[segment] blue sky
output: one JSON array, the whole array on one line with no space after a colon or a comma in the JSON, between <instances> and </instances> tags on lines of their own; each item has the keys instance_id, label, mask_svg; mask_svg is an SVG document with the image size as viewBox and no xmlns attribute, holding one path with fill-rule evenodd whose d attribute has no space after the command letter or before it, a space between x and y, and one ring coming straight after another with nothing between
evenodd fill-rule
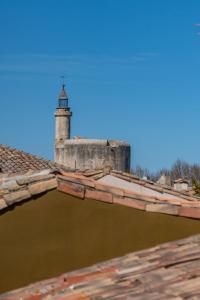
<instances>
[{"instance_id":1,"label":"blue sky","mask_svg":"<svg viewBox=\"0 0 200 300\"><path fill-rule=\"evenodd\" d=\"M70 105L73 112L72 127L72 136L77 135L93 138L101 138L120 139L129 141L132 147L132 166L139 164L154 171L162 167L169 167L178 158L194 163L200 163L200 141L199 137L200 119L200 45L199 28L192 25L200 22L200 0L170 0L166 1L154 0L54 0L43 1L34 0L0 0L0 99L1 103L0 118L0 142L39 155L52 159L54 138L54 113L60 88L60 75L66 75L67 90L70 97Z\"/></svg>"}]
</instances>

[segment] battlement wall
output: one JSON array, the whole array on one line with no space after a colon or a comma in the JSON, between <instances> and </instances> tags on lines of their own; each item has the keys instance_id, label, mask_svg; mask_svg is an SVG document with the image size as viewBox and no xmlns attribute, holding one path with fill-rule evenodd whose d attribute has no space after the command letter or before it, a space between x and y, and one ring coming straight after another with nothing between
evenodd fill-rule
<instances>
[{"instance_id":1,"label":"battlement wall","mask_svg":"<svg viewBox=\"0 0 200 300\"><path fill-rule=\"evenodd\" d=\"M112 169L126 172L130 172L130 156L131 150L130 146L127 142L114 140L104 140L76 139L70 139L62 141L56 143L55 148L55 160L57 163L65 165L68 168L74 170L94 169L98 169L110 166Z\"/></svg>"}]
</instances>

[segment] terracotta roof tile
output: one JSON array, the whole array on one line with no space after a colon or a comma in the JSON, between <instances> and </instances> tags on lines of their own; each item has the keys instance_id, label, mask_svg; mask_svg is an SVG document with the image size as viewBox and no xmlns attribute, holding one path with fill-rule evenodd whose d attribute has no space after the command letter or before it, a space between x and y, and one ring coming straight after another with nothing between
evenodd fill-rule
<instances>
[{"instance_id":1,"label":"terracotta roof tile","mask_svg":"<svg viewBox=\"0 0 200 300\"><path fill-rule=\"evenodd\" d=\"M32 170L50 169L54 167L56 167L55 166L54 162L41 158L19 150L17 150L14 148L9 147L5 145L0 144L0 173L23 173Z\"/></svg>"},{"instance_id":2,"label":"terracotta roof tile","mask_svg":"<svg viewBox=\"0 0 200 300\"><path fill-rule=\"evenodd\" d=\"M70 300L79 299L90 300L97 299L101 300L105 299L122 300L122 299L151 300L172 299L176 300L191 299L200 299L200 235L196 235L188 238L159 245L152 248L128 254L124 256L100 263L87 268L64 274L58 277L42 281L17 290L0 295L0 299L5 300L24 299L28 300L35 299Z\"/></svg>"}]
</instances>

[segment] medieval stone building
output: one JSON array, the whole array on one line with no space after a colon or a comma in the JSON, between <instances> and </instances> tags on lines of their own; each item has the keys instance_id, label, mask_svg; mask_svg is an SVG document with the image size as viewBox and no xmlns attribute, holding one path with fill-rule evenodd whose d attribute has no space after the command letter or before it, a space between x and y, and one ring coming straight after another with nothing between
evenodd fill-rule
<instances>
[{"instance_id":1,"label":"medieval stone building","mask_svg":"<svg viewBox=\"0 0 200 300\"><path fill-rule=\"evenodd\" d=\"M65 86L63 83L60 95L58 99L58 105L56 109L55 116L56 129L55 138L55 153L54 158L57 163L64 165L68 168L73 170L96 169L100 169L106 167L110 167L115 170L129 172L130 170L130 153L131 151L130 146L127 142L114 140L110 140L88 139L77 138L71 139L70 134L70 125L72 113L69 106L68 102L68 98L67 94L65 90Z\"/></svg>"}]
</instances>

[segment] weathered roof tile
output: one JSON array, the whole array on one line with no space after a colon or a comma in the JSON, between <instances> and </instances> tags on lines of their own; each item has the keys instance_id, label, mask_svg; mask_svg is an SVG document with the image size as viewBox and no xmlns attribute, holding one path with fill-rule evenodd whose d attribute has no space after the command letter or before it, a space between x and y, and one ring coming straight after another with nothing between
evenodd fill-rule
<instances>
[{"instance_id":1,"label":"weathered roof tile","mask_svg":"<svg viewBox=\"0 0 200 300\"><path fill-rule=\"evenodd\" d=\"M28 153L0 144L0 173L24 173L30 170L34 170L49 169L53 168L55 166L54 162L50 161Z\"/></svg>"},{"instance_id":2,"label":"weathered roof tile","mask_svg":"<svg viewBox=\"0 0 200 300\"><path fill-rule=\"evenodd\" d=\"M200 291L200 234L183 240L166 243L158 246L133 253L85 268L64 274L58 277L42 281L17 290L0 295L0 299L4 300L19 299L25 299L29 300L34 299L70 300L74 299L103 300L107 299L118 300L125 300L134 299L138 300L155 299L159 300L164 299L172 299L176 300L189 299L199 299Z\"/></svg>"}]
</instances>

